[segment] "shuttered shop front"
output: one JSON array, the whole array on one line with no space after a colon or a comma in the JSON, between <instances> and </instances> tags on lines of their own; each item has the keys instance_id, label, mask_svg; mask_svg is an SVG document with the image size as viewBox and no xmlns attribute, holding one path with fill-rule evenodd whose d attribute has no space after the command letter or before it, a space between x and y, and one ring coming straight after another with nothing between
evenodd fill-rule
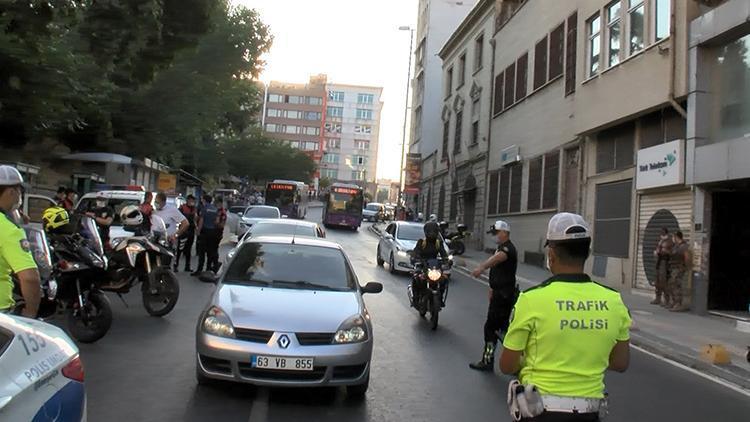
<instances>
[{"instance_id":1,"label":"shuttered shop front","mask_svg":"<svg viewBox=\"0 0 750 422\"><path fill-rule=\"evenodd\" d=\"M659 239L661 228L666 227L671 234L678 230L683 232L686 241L690 242L692 223L692 192L688 189L665 193L651 194L641 194L640 199L638 221L637 257L636 268L635 287L642 289L652 289L656 279L656 258L653 254Z\"/></svg>"}]
</instances>

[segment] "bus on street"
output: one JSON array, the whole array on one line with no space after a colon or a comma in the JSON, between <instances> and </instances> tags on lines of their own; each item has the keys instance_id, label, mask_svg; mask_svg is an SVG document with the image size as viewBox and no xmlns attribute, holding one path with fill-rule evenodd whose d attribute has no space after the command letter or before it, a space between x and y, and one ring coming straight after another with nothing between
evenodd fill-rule
<instances>
[{"instance_id":1,"label":"bus on street","mask_svg":"<svg viewBox=\"0 0 750 422\"><path fill-rule=\"evenodd\" d=\"M306 215L309 198L308 187L305 183L296 181L280 180L275 180L267 184L265 196L265 205L271 206L279 208L282 215L289 218L304 219Z\"/></svg>"},{"instance_id":2,"label":"bus on street","mask_svg":"<svg viewBox=\"0 0 750 422\"><path fill-rule=\"evenodd\" d=\"M338 226L351 228L355 230L361 226L364 200L363 189L357 185L349 184L335 183L330 186L330 192L326 195L323 213L323 223L325 227Z\"/></svg>"}]
</instances>

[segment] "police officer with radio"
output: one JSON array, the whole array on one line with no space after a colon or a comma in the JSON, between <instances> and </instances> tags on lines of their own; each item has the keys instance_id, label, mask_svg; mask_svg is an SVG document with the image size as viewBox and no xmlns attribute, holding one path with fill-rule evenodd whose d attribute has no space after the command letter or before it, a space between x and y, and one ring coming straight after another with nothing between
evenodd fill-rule
<instances>
[{"instance_id":1,"label":"police officer with radio","mask_svg":"<svg viewBox=\"0 0 750 422\"><path fill-rule=\"evenodd\" d=\"M547 253L548 265L553 276L539 285L523 292L516 303L508 332L505 336L500 364L501 371L506 374L518 374L518 380L512 381L509 387L509 407L514 421L575 421L596 422L606 414L606 401L604 389L604 373L607 369L619 372L627 370L629 363L629 328L632 321L618 291L594 282L583 270L589 254L591 239L589 227L580 215L560 212L550 220L547 233Z\"/></svg>"},{"instance_id":2,"label":"police officer with radio","mask_svg":"<svg viewBox=\"0 0 750 422\"><path fill-rule=\"evenodd\" d=\"M516 282L517 258L517 251L510 239L510 225L506 222L498 219L487 233L495 235L498 246L495 254L473 271L472 276L479 277L485 270L490 269L489 279L490 283L489 298L489 304L486 321L484 327L484 335L485 345L482 357L478 362L469 364L471 369L483 371L492 371L494 364L494 355L497 341L507 332L511 312L518 294L518 288Z\"/></svg>"}]
</instances>

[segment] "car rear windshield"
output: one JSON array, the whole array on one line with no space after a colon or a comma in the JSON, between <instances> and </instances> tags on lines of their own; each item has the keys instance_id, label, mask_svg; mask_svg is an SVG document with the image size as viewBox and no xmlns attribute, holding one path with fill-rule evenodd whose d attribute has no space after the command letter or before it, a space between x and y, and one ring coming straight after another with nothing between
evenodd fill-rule
<instances>
[{"instance_id":1,"label":"car rear windshield","mask_svg":"<svg viewBox=\"0 0 750 422\"><path fill-rule=\"evenodd\" d=\"M337 249L317 246L253 242L243 244L229 265L223 283L253 286L266 286L277 288L316 290L351 291L355 289L356 283L352 272L342 252Z\"/></svg>"},{"instance_id":2,"label":"car rear windshield","mask_svg":"<svg viewBox=\"0 0 750 422\"><path fill-rule=\"evenodd\" d=\"M418 225L401 225L398 229L397 234L397 238L401 240L405 240L414 241L421 239L423 236L423 227Z\"/></svg>"},{"instance_id":3,"label":"car rear windshield","mask_svg":"<svg viewBox=\"0 0 750 422\"><path fill-rule=\"evenodd\" d=\"M279 218L280 214L279 210L275 208L259 207L250 207L246 212L243 217L256 218Z\"/></svg>"},{"instance_id":4,"label":"car rear windshield","mask_svg":"<svg viewBox=\"0 0 750 422\"><path fill-rule=\"evenodd\" d=\"M316 237L316 231L314 227L309 225L287 224L262 223L254 226L251 230L251 234L253 237L278 235L279 236L295 236Z\"/></svg>"},{"instance_id":5,"label":"car rear windshield","mask_svg":"<svg viewBox=\"0 0 750 422\"><path fill-rule=\"evenodd\" d=\"M229 208L229 212L232 213L236 214L240 213L244 213L245 209L245 207L241 206L234 206Z\"/></svg>"},{"instance_id":6,"label":"car rear windshield","mask_svg":"<svg viewBox=\"0 0 750 422\"><path fill-rule=\"evenodd\" d=\"M367 210L374 211L380 211L381 209L381 205L377 204L368 204L366 207Z\"/></svg>"}]
</instances>

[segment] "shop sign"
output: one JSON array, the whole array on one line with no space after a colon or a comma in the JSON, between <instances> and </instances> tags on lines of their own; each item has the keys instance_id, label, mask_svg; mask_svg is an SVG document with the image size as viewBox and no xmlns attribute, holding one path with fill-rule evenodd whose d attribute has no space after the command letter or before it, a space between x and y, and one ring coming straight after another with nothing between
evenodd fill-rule
<instances>
[{"instance_id":1,"label":"shop sign","mask_svg":"<svg viewBox=\"0 0 750 422\"><path fill-rule=\"evenodd\" d=\"M638 190L677 185L684 184L685 162L685 144L684 140L676 140L664 144L640 150L638 152L636 171L637 171L636 186Z\"/></svg>"}]
</instances>

